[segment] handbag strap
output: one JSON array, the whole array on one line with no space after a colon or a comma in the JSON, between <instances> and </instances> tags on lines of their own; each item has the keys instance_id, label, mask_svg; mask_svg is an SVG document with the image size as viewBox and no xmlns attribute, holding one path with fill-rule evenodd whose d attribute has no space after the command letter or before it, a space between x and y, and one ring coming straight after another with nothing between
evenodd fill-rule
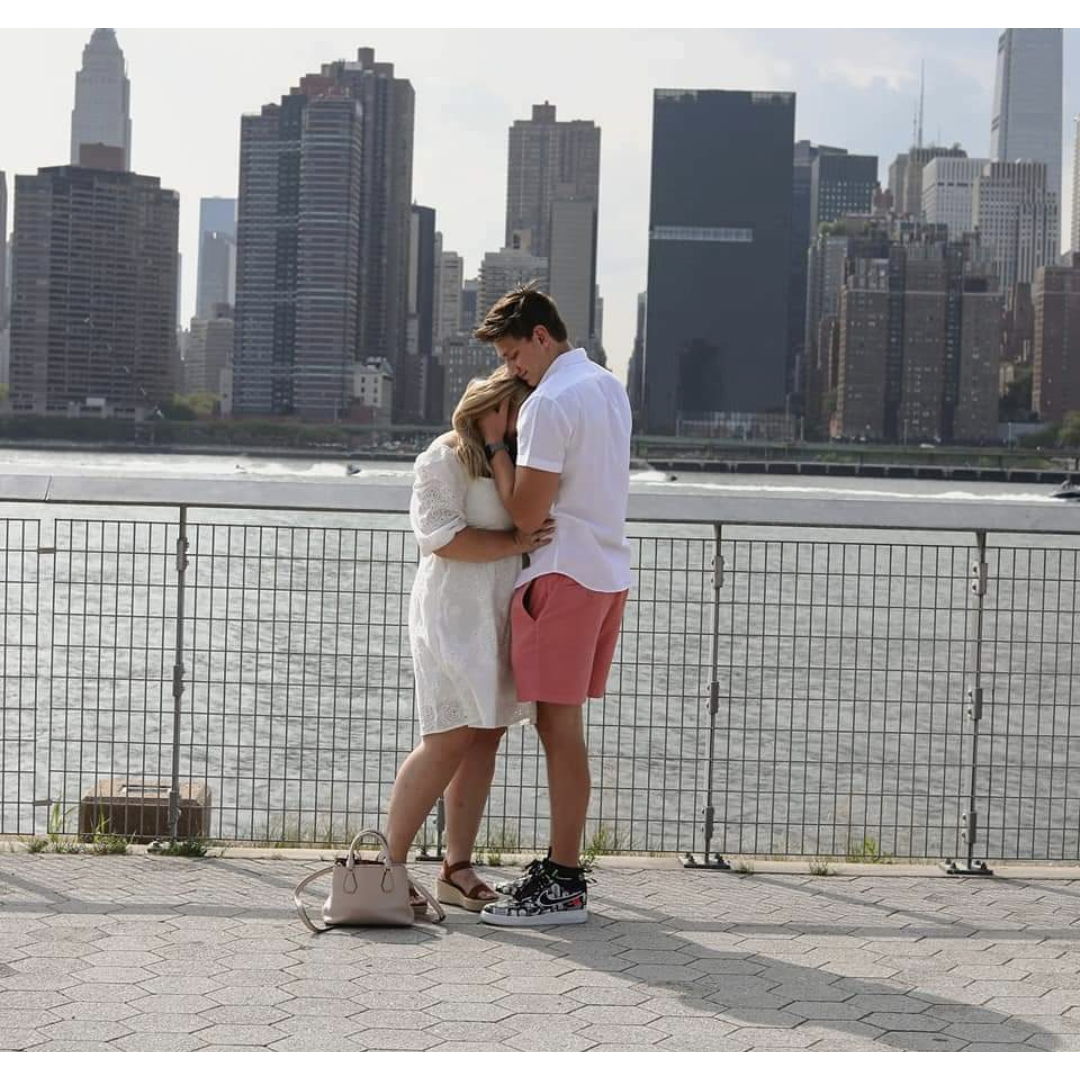
<instances>
[{"instance_id":1,"label":"handbag strap","mask_svg":"<svg viewBox=\"0 0 1080 1080\"><path fill-rule=\"evenodd\" d=\"M321 933L333 928L324 924L316 925L308 915L304 906L301 895L306 888L317 879L333 872L335 866L331 865L315 871L304 878L296 887L293 894L294 903L301 919L310 930L315 933ZM446 917L445 911L442 906L432 893L421 883L412 878L406 870L406 877L408 882L428 903L435 913L435 921L440 923L444 921Z\"/></svg>"},{"instance_id":2,"label":"handbag strap","mask_svg":"<svg viewBox=\"0 0 1080 1080\"><path fill-rule=\"evenodd\" d=\"M445 911L442 906L432 893L422 884L407 874L407 879L409 883L428 903L434 911L436 916L435 921L440 923L444 921L446 917Z\"/></svg>"},{"instance_id":3,"label":"handbag strap","mask_svg":"<svg viewBox=\"0 0 1080 1080\"><path fill-rule=\"evenodd\" d=\"M305 888L318 878L333 873L334 866L332 865L313 872L304 878L296 887L293 894L294 903L301 919L312 932L317 933L324 932L332 928L324 924L318 926L313 923L305 910L301 895Z\"/></svg>"}]
</instances>

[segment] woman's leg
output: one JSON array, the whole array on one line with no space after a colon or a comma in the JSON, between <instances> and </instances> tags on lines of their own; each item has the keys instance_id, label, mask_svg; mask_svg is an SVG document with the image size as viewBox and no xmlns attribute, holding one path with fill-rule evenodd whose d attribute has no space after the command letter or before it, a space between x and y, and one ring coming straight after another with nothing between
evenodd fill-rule
<instances>
[{"instance_id":1,"label":"woman's leg","mask_svg":"<svg viewBox=\"0 0 1080 1080\"><path fill-rule=\"evenodd\" d=\"M505 728L491 729L474 729L472 744L447 787L445 794L447 851L445 860L448 865L470 861L487 801L495 767L498 750ZM481 880L471 871L459 871L453 875L453 883L467 893Z\"/></svg>"},{"instance_id":2,"label":"woman's leg","mask_svg":"<svg viewBox=\"0 0 1080 1080\"><path fill-rule=\"evenodd\" d=\"M387 836L392 862L404 862L417 833L440 795L451 781L469 750L473 740L474 729L462 727L425 736L400 767L391 794L387 817Z\"/></svg>"}]
</instances>

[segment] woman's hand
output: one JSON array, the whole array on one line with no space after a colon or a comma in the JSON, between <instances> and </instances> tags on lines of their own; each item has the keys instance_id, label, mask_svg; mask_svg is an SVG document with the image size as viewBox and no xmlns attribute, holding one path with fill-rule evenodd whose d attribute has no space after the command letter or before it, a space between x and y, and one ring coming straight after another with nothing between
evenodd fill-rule
<instances>
[{"instance_id":1,"label":"woman's hand","mask_svg":"<svg viewBox=\"0 0 1080 1080\"><path fill-rule=\"evenodd\" d=\"M509 399L504 399L497 409L490 411L479 418L478 425L482 438L486 444L497 443L505 439L507 432L509 412Z\"/></svg>"},{"instance_id":2,"label":"woman's hand","mask_svg":"<svg viewBox=\"0 0 1080 1080\"><path fill-rule=\"evenodd\" d=\"M520 553L530 553L550 543L553 537L555 526L554 519L548 517L539 528L532 532L526 532L519 529L514 529L514 541Z\"/></svg>"}]
</instances>

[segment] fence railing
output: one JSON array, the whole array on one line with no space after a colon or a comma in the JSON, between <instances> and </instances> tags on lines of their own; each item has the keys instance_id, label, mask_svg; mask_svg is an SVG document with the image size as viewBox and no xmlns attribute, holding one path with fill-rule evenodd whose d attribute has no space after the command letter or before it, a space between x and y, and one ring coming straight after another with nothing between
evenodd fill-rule
<instances>
[{"instance_id":1,"label":"fence railing","mask_svg":"<svg viewBox=\"0 0 1080 1080\"><path fill-rule=\"evenodd\" d=\"M590 704L586 720L595 781L586 836L596 849L692 853L697 865L715 865L719 854L953 860L958 871L979 871L986 859L1080 860L1080 508L1041 499L883 499L795 491L783 497L735 490L722 496L639 494L632 498L633 585L606 698ZM338 845L360 826L379 823L398 764L417 739L407 632L408 597L418 553L402 512L408 490L336 483L133 481L9 478L0 482L0 689L0 834L76 831L79 800L104 779L162 783L170 794L170 825L179 826L185 785L209 788L208 840ZM490 848L535 849L547 845L546 776L534 732L515 729L504 742L481 843ZM433 814L424 841L437 849L440 821Z\"/></svg>"}]
</instances>

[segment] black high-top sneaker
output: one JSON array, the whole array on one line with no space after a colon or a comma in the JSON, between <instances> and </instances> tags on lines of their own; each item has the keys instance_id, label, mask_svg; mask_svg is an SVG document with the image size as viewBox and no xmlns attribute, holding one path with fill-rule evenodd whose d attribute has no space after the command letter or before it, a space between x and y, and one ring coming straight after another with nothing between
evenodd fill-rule
<instances>
[{"instance_id":1,"label":"black high-top sneaker","mask_svg":"<svg viewBox=\"0 0 1080 1080\"><path fill-rule=\"evenodd\" d=\"M546 860L519 888L516 894L487 905L481 913L481 922L498 926L551 926L579 924L587 921L587 885L584 870L559 867Z\"/></svg>"},{"instance_id":2,"label":"black high-top sneaker","mask_svg":"<svg viewBox=\"0 0 1080 1080\"><path fill-rule=\"evenodd\" d=\"M511 881L498 883L494 887L495 891L503 895L514 896L543 866L546 859L536 858L526 865L519 876Z\"/></svg>"}]
</instances>

